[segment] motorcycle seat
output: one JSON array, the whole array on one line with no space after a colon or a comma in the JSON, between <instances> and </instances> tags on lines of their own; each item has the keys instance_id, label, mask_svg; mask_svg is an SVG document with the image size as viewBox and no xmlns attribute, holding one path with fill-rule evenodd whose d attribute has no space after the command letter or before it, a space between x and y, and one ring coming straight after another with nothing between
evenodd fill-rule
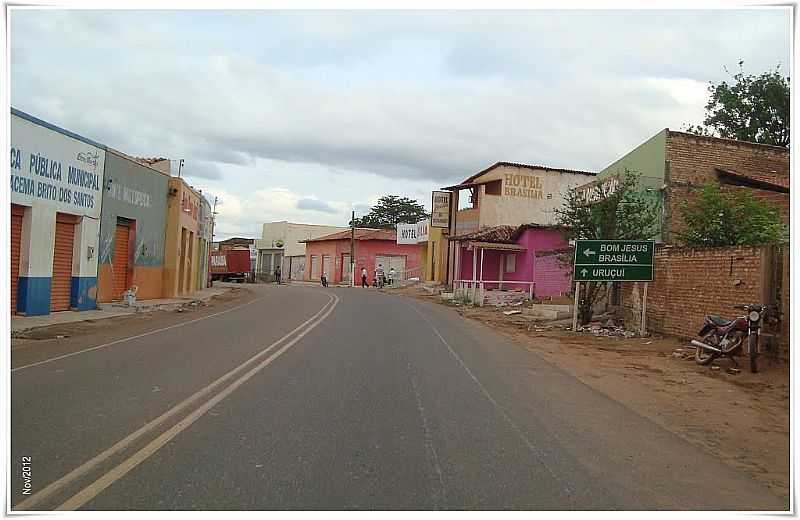
<instances>
[{"instance_id":1,"label":"motorcycle seat","mask_svg":"<svg viewBox=\"0 0 800 520\"><path fill-rule=\"evenodd\" d=\"M722 327L730 325L733 322L730 320L728 320L718 315L709 315L709 319L716 325Z\"/></svg>"}]
</instances>

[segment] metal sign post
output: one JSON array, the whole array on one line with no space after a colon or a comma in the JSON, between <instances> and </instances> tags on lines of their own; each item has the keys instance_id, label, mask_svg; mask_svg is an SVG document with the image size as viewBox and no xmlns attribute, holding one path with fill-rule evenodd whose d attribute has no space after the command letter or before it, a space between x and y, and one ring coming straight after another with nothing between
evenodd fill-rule
<instances>
[{"instance_id":1,"label":"metal sign post","mask_svg":"<svg viewBox=\"0 0 800 520\"><path fill-rule=\"evenodd\" d=\"M649 282L645 282L644 285L642 305L642 310L640 332L640 336L643 337L646 335L646 314L647 294Z\"/></svg>"},{"instance_id":2,"label":"metal sign post","mask_svg":"<svg viewBox=\"0 0 800 520\"><path fill-rule=\"evenodd\" d=\"M578 311L578 307L580 287L580 282L576 282L575 291L575 295L573 311L573 320L572 331L575 332L577 331Z\"/></svg>"}]
</instances>

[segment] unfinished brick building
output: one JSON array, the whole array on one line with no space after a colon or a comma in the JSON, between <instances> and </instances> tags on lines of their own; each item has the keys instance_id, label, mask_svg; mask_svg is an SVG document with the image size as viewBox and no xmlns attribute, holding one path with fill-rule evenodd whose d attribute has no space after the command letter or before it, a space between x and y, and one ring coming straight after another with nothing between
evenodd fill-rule
<instances>
[{"instance_id":1,"label":"unfinished brick building","mask_svg":"<svg viewBox=\"0 0 800 520\"><path fill-rule=\"evenodd\" d=\"M725 190L746 190L778 210L784 223L789 224L789 152L787 148L726 139L707 137L665 129L600 172L595 183L614 185L614 179L628 170L639 172L642 188L661 203L662 212L655 258L654 281L649 285L647 309L648 330L682 336L694 336L704 314L711 312L729 316L734 315L734 303L769 303L777 306L780 323L775 331L783 351L788 350L788 294L789 268L788 247L687 248L677 243L676 236L682 225L680 205L710 182ZM612 303L623 306L626 324L638 327L641 311L642 283L623 283L613 292Z\"/></svg>"},{"instance_id":2,"label":"unfinished brick building","mask_svg":"<svg viewBox=\"0 0 800 520\"><path fill-rule=\"evenodd\" d=\"M726 190L747 189L757 197L773 205L779 210L784 222L789 223L789 152L786 148L734 140L700 136L664 129L598 173L596 183L612 183L614 178L623 174L626 169L639 172L642 187L661 201L662 209L661 233L656 241L666 244L675 243L675 232L680 229L681 221L679 206L682 201L691 199L694 193L710 182L717 184Z\"/></svg>"}]
</instances>

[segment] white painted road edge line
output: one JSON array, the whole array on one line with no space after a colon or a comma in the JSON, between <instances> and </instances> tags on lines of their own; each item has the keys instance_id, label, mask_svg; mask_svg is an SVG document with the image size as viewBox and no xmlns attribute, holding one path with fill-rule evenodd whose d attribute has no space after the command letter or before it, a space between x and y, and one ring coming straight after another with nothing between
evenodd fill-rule
<instances>
[{"instance_id":1,"label":"white painted road edge line","mask_svg":"<svg viewBox=\"0 0 800 520\"><path fill-rule=\"evenodd\" d=\"M404 302L410 307L428 324L439 339L445 346L479 388L481 392L499 413L509 424L528 448L556 481L561 482L570 498L570 501L574 503L574 499L572 490L568 483L561 478L556 473L544 460L543 454L531 442L522 429L505 411L491 395L488 391L469 368L463 360L454 350L441 334L435 325L415 306L407 302Z\"/></svg>"},{"instance_id":2,"label":"white painted road edge line","mask_svg":"<svg viewBox=\"0 0 800 520\"><path fill-rule=\"evenodd\" d=\"M228 313L238 309L253 304L267 297L260 297L244 304L223 311L199 318L169 326L126 338L122 338L114 341L74 352L51 358L27 365L11 369L11 373L21 370L45 364L77 355L104 348L161 332L191 324L200 321Z\"/></svg>"},{"instance_id":3,"label":"white painted road edge line","mask_svg":"<svg viewBox=\"0 0 800 520\"><path fill-rule=\"evenodd\" d=\"M27 510L47 499L64 487L70 484L83 476L110 457L125 449L142 436L156 428L169 419L241 371L255 360L265 354L323 314L330 304L335 300L329 294L329 300L319 311L304 322L267 347L205 387L188 397L172 408L143 426L101 453L29 497L12 508L14 512Z\"/></svg>"},{"instance_id":4,"label":"white painted road edge line","mask_svg":"<svg viewBox=\"0 0 800 520\"><path fill-rule=\"evenodd\" d=\"M76 510L91 500L108 487L139 465L165 445L172 439L191 425L217 404L228 396L259 372L270 364L326 319L333 311L341 298L334 295L335 301L324 314L302 332L289 342L231 384L193 412L166 431L137 452L62 504L55 510Z\"/></svg>"}]
</instances>

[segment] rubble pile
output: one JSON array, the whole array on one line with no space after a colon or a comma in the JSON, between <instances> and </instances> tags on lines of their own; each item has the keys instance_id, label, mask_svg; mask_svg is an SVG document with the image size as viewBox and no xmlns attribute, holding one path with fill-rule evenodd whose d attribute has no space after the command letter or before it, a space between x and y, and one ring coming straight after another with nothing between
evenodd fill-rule
<instances>
[{"instance_id":1,"label":"rubble pile","mask_svg":"<svg viewBox=\"0 0 800 520\"><path fill-rule=\"evenodd\" d=\"M625 330L625 328L620 326L604 326L593 324L589 326L577 326L577 332L591 333L596 336L610 336L630 338L637 337L637 332Z\"/></svg>"},{"instance_id":2,"label":"rubble pile","mask_svg":"<svg viewBox=\"0 0 800 520\"><path fill-rule=\"evenodd\" d=\"M494 290L490 290L485 293L485 301L487 305L498 307L513 306L517 306L522 305L525 300L528 300L528 293L515 290L506 291Z\"/></svg>"}]
</instances>

